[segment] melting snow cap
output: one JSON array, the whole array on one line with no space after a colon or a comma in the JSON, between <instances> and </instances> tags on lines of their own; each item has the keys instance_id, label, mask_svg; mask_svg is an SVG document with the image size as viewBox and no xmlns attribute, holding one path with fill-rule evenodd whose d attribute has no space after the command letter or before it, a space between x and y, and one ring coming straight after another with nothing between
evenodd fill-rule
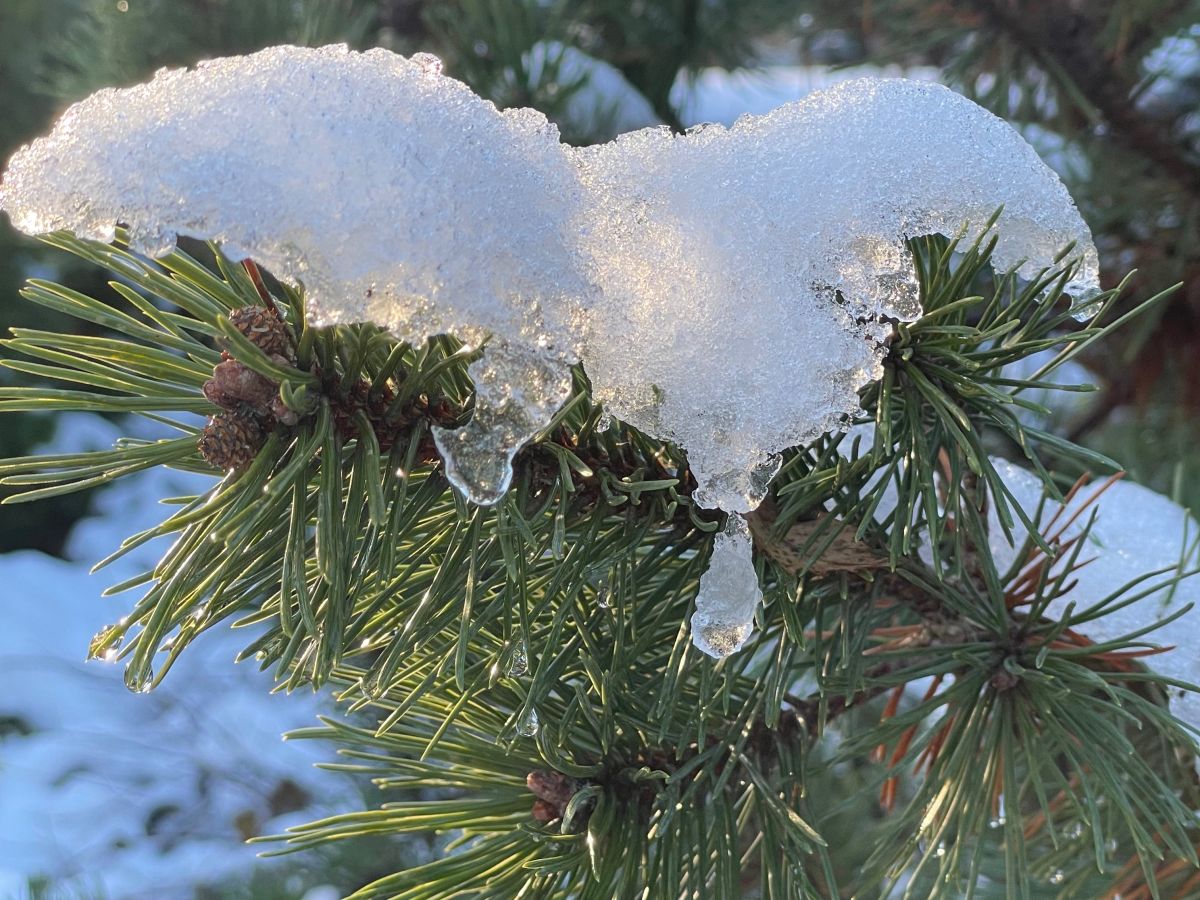
<instances>
[{"instance_id":1,"label":"melting snow cap","mask_svg":"<svg viewBox=\"0 0 1200 900\"><path fill-rule=\"evenodd\" d=\"M1096 253L1086 227L1058 178L1010 126L942 86L910 81L860 78L763 115L677 135L650 128L597 148L564 149L553 126L534 110L499 111L464 85L442 75L437 58L331 48L275 47L250 56L214 60L189 71L162 71L147 85L98 93L70 109L50 134L16 153L0 187L0 203L20 229L33 233L63 229L107 241L116 222L128 223L134 248L154 257L171 251L178 233L220 241L233 258L253 257L284 279L303 282L317 323L373 322L412 343L448 331L473 344L490 335L485 356L471 367L477 390L474 417L464 429L434 431L450 479L476 503L496 503L508 489L515 452L547 423L571 392L569 368L581 350L598 399L623 420L687 450L700 504L742 515L757 507L779 465L779 453L840 425L858 408L857 391L879 375L888 319L912 320L921 313L907 237L937 232L975 236L1001 205L995 263L1030 276L1073 242L1081 260L1068 290L1085 300L1097 287ZM748 638L759 594L746 575L751 545L744 523L735 519L719 540L698 602L697 641L707 652L725 656Z\"/></svg>"},{"instance_id":2,"label":"melting snow cap","mask_svg":"<svg viewBox=\"0 0 1200 900\"><path fill-rule=\"evenodd\" d=\"M33 234L67 228L85 237L111 241L115 222L128 223L135 249L156 257L171 251L177 233L221 241L232 258L252 256L279 276L304 282L318 318L325 321L375 321L417 338L443 332L502 331L524 324L538 301L586 291L569 247L577 190L554 127L534 110L500 112L461 83L441 74L438 59L424 54L408 59L381 49L358 54L336 45L315 49L281 46L247 56L210 60L190 70L162 70L146 85L100 91L69 109L49 135L20 150L10 162L0 193L0 203L19 229Z\"/></svg>"},{"instance_id":3,"label":"melting snow cap","mask_svg":"<svg viewBox=\"0 0 1200 900\"><path fill-rule=\"evenodd\" d=\"M605 301L586 316L584 361L598 396L615 415L686 448L700 486L699 503L742 512L756 506L774 455L837 426L858 408L857 391L880 374L881 316L910 321L921 314L914 268L903 240L929 233L977 235L1000 206L994 265L1032 277L1072 242L1081 260L1068 290L1084 301L1098 290L1096 251L1087 228L1062 183L1012 127L969 100L940 85L895 79L858 79L833 87L759 117L743 117L730 128L704 125L678 137L663 127L626 134L610 144L574 151L582 179L592 194L589 255Z\"/></svg>"}]
</instances>

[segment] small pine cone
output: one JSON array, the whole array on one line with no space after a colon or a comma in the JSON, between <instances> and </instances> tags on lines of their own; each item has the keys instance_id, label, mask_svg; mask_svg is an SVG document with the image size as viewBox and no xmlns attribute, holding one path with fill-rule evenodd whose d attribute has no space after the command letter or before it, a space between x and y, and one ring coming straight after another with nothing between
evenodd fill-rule
<instances>
[{"instance_id":1,"label":"small pine cone","mask_svg":"<svg viewBox=\"0 0 1200 900\"><path fill-rule=\"evenodd\" d=\"M252 417L233 413L223 413L211 418L203 430L198 442L198 449L205 460L215 467L224 470L240 470L251 462L266 441L266 432L258 420Z\"/></svg>"},{"instance_id":2,"label":"small pine cone","mask_svg":"<svg viewBox=\"0 0 1200 900\"><path fill-rule=\"evenodd\" d=\"M278 316L268 309L256 306L248 306L233 311L228 315L229 320L239 332L268 355L278 355L290 361L294 355L291 341L285 326Z\"/></svg>"}]
</instances>

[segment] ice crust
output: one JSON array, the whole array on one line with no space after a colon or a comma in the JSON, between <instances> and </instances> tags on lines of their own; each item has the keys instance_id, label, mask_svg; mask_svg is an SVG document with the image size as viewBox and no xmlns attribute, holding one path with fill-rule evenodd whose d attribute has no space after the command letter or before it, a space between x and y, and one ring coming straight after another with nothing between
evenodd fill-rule
<instances>
[{"instance_id":1,"label":"ice crust","mask_svg":"<svg viewBox=\"0 0 1200 900\"><path fill-rule=\"evenodd\" d=\"M128 224L134 249L154 257L171 252L177 233L219 241L232 258L252 257L283 279L304 284L314 320L320 324L374 321L401 339L418 343L444 332L476 344L489 335L504 347L499 364L485 358L476 371L490 374L469 435L478 455L486 445L499 460L509 459L533 431L528 416L549 417L564 397L561 387L576 356L563 342L565 327L547 319L584 300L588 290L572 241L583 196L554 126L533 109L499 111L463 84L441 74L437 58L421 54L408 59L383 50L356 53L338 45L315 49L279 46L248 56L211 60L189 70L161 70L149 84L97 93L69 109L50 134L16 153L0 186L0 203L20 230L34 234L66 228L90 239L112 240L116 222ZM457 485L478 502L493 502L504 477L491 473L479 488L462 476ZM542 397L518 380L528 369L558 369ZM466 461L448 471L465 474L478 466ZM443 450L460 444L442 433Z\"/></svg>"},{"instance_id":2,"label":"ice crust","mask_svg":"<svg viewBox=\"0 0 1200 900\"><path fill-rule=\"evenodd\" d=\"M1089 233L1061 182L1011 126L940 85L894 79L853 79L762 116L674 135L666 128L647 128L593 149L567 148L540 112L501 111L442 73L436 57L331 48L280 47L158 74L148 85L100 92L69 109L50 134L17 152L0 184L0 203L18 229L35 234L66 228L86 237L110 241L116 223L127 223L134 248L154 257L171 251L178 233L219 241L233 258L252 257L286 280L303 283L317 324L373 321L407 342L449 332L473 345L490 340L471 370L478 391L473 419L464 429L434 433L451 481L476 503L497 503L510 484L515 452L547 423L570 393L569 366L581 358L606 411L687 451L698 504L731 512L729 529L718 537L693 624L697 646L719 656L749 636L757 597L744 514L758 506L779 466L781 451L841 426L858 407L857 391L879 375L890 320L912 320L922 312L905 237L936 232L973 238L1001 204L995 264L1031 276L1072 242L1082 260L1068 289L1082 301L1097 289L1097 257Z\"/></svg>"},{"instance_id":3,"label":"ice crust","mask_svg":"<svg viewBox=\"0 0 1200 900\"><path fill-rule=\"evenodd\" d=\"M1076 585L1049 604L1045 614L1061 618L1072 603L1077 613L1102 601L1137 578L1162 569L1174 570L1152 577L1130 589L1123 597L1148 591L1145 597L1081 625L1078 630L1098 644L1141 630L1199 600L1200 581L1187 577L1172 589L1164 584L1177 572L1186 573L1200 565L1200 526L1187 510L1166 497L1140 485L1122 480L1112 485L1063 532L1062 541L1083 532L1094 509L1095 518L1077 562L1089 561L1070 575ZM1200 658L1194 651L1200 639L1200 609L1195 608L1144 636L1142 640L1176 649L1143 660L1156 672L1183 681L1200 684ZM996 470L1031 520L1035 520L1044 488L1036 474L1000 458L992 458ZM989 514L989 545L1000 574L1011 566L1028 534L1018 522L1011 543L1005 538L994 510ZM1041 530L1053 533L1062 527L1096 490L1084 489L1059 513L1054 525L1046 527L1061 505L1048 499L1042 509ZM1177 716L1200 729L1200 695L1172 688L1171 705Z\"/></svg>"}]
</instances>

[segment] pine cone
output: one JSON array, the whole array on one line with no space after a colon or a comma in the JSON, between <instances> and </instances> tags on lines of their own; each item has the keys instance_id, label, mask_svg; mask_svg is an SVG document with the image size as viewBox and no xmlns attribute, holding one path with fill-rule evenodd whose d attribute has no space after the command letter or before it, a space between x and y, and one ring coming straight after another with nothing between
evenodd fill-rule
<instances>
[{"instance_id":1,"label":"pine cone","mask_svg":"<svg viewBox=\"0 0 1200 900\"><path fill-rule=\"evenodd\" d=\"M223 413L210 418L198 441L198 449L205 460L215 467L224 470L240 470L252 461L265 442L267 433L256 418L235 413Z\"/></svg>"},{"instance_id":2,"label":"pine cone","mask_svg":"<svg viewBox=\"0 0 1200 900\"><path fill-rule=\"evenodd\" d=\"M227 318L241 334L269 355L278 355L290 361L294 356L291 340L283 323L276 314L266 308L255 306L248 306L232 311Z\"/></svg>"}]
</instances>

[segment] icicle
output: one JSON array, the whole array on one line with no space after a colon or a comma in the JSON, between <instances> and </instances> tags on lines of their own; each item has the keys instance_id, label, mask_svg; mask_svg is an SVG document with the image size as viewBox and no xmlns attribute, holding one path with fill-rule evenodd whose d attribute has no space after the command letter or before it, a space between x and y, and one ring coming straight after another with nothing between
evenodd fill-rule
<instances>
[{"instance_id":1,"label":"icicle","mask_svg":"<svg viewBox=\"0 0 1200 900\"><path fill-rule=\"evenodd\" d=\"M706 654L718 658L726 657L742 648L753 632L754 616L762 597L752 559L752 545L748 525L740 515L731 514L723 531L717 535L707 571L702 575L691 625L693 643Z\"/></svg>"},{"instance_id":2,"label":"icicle","mask_svg":"<svg viewBox=\"0 0 1200 900\"><path fill-rule=\"evenodd\" d=\"M513 459L521 447L543 428L571 393L570 367L561 359L547 359L531 351L505 344L488 345L483 357L468 367L476 386L475 408L471 419L464 427L454 430L435 427L433 431L435 442L445 462L447 478L473 503L491 506L500 501L511 484Z\"/></svg>"}]
</instances>

